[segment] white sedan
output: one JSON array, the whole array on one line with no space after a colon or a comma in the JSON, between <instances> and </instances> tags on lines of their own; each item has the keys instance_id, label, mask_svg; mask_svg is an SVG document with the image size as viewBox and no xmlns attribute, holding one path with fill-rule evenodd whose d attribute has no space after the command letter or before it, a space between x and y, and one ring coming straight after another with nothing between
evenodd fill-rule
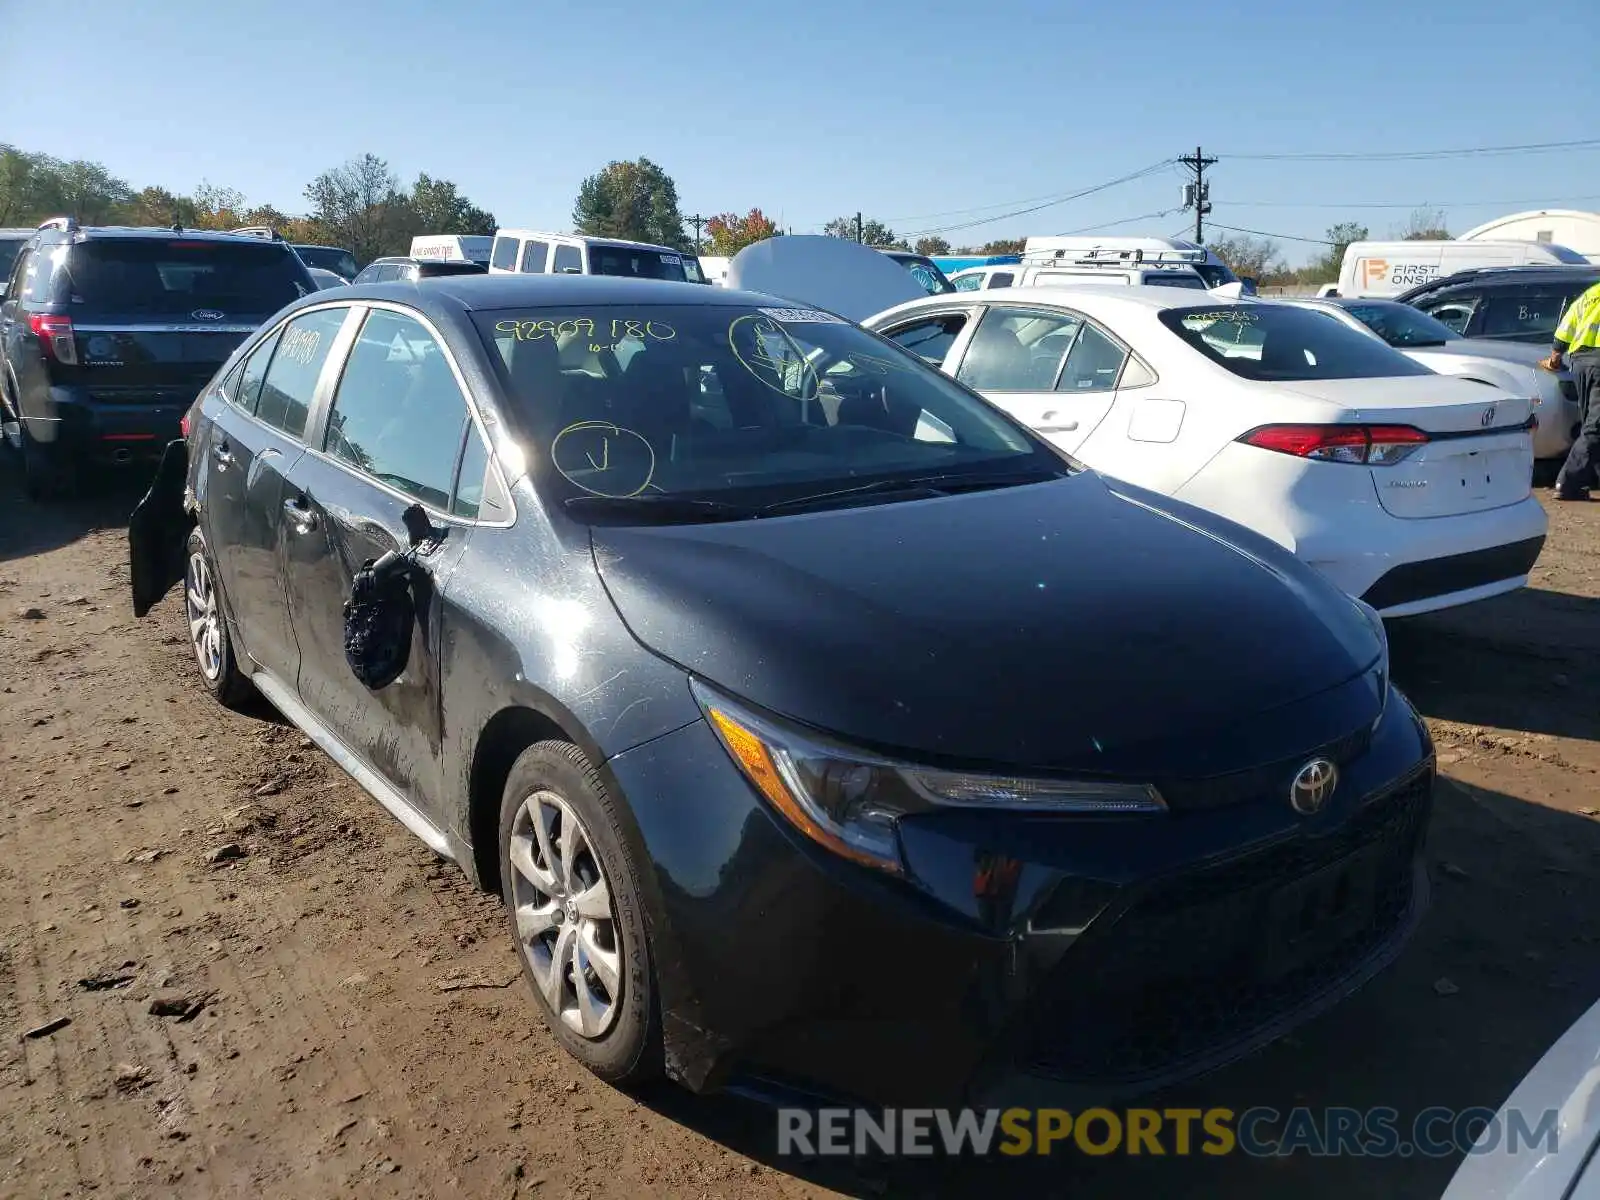
<instances>
[{"instance_id":1,"label":"white sedan","mask_svg":"<svg viewBox=\"0 0 1600 1200\"><path fill-rule=\"evenodd\" d=\"M1595 1200L1600 1197L1600 1046L1600 1007L1598 1003L1581 1017L1532 1069L1488 1124L1448 1185L1442 1200Z\"/></svg>"},{"instance_id":2,"label":"white sedan","mask_svg":"<svg viewBox=\"0 0 1600 1200\"><path fill-rule=\"evenodd\" d=\"M1535 399L1538 424L1533 437L1533 454L1552 478L1575 439L1582 412L1569 370L1553 373L1537 366L1548 354L1548 347L1486 338L1465 338L1430 315L1398 301L1360 298L1278 299L1271 302L1296 304L1328 313L1351 327L1378 338L1437 373L1467 378Z\"/></svg>"},{"instance_id":3,"label":"white sedan","mask_svg":"<svg viewBox=\"0 0 1600 1200\"><path fill-rule=\"evenodd\" d=\"M1236 302L1162 288L1026 288L938 296L904 303L864 320L866 326L935 364L1095 469L1228 517L1273 539L1387 616L1403 616L1475 601L1522 587L1545 542L1547 516L1532 492L1532 398L1433 373L1385 344L1325 314L1289 305Z\"/></svg>"}]
</instances>

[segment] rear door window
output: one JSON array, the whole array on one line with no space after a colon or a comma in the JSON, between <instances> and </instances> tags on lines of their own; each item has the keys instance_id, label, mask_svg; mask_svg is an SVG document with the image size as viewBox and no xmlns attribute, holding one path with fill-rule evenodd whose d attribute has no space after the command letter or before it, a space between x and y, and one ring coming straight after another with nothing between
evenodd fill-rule
<instances>
[{"instance_id":1,"label":"rear door window","mask_svg":"<svg viewBox=\"0 0 1600 1200\"><path fill-rule=\"evenodd\" d=\"M439 343L418 320L399 312L376 309L369 314L348 357L333 402L324 443L325 452L439 511L451 511L457 463L469 424L467 403ZM482 497L483 472L480 468L476 486L455 497L465 515L474 515Z\"/></svg>"},{"instance_id":2,"label":"rear door window","mask_svg":"<svg viewBox=\"0 0 1600 1200\"><path fill-rule=\"evenodd\" d=\"M1552 337L1566 307L1579 292L1562 290L1530 288L1489 292L1484 298L1476 336L1512 340L1545 340Z\"/></svg>"},{"instance_id":3,"label":"rear door window","mask_svg":"<svg viewBox=\"0 0 1600 1200\"><path fill-rule=\"evenodd\" d=\"M583 273L583 263L581 251L578 247L569 245L559 244L555 247L552 273Z\"/></svg>"},{"instance_id":4,"label":"rear door window","mask_svg":"<svg viewBox=\"0 0 1600 1200\"><path fill-rule=\"evenodd\" d=\"M97 314L143 315L181 320L202 312L231 316L271 314L311 290L301 263L285 244L259 241L222 242L197 239L98 238L73 245L67 267L70 291L67 298L74 316ZM217 320L210 315L196 319Z\"/></svg>"},{"instance_id":5,"label":"rear door window","mask_svg":"<svg viewBox=\"0 0 1600 1200\"><path fill-rule=\"evenodd\" d=\"M282 331L280 327L267 336L251 353L244 365L239 386L227 397L244 411L253 415L256 411L264 379Z\"/></svg>"},{"instance_id":6,"label":"rear door window","mask_svg":"<svg viewBox=\"0 0 1600 1200\"><path fill-rule=\"evenodd\" d=\"M256 412L257 418L297 438L303 436L317 381L348 310L340 307L319 310L299 316L286 325L265 376Z\"/></svg>"},{"instance_id":7,"label":"rear door window","mask_svg":"<svg viewBox=\"0 0 1600 1200\"><path fill-rule=\"evenodd\" d=\"M1073 314L998 308L989 310L976 331L955 377L978 391L1051 391L1055 386L1064 361L1083 323Z\"/></svg>"},{"instance_id":8,"label":"rear door window","mask_svg":"<svg viewBox=\"0 0 1600 1200\"><path fill-rule=\"evenodd\" d=\"M1114 389L1128 355L1126 350L1093 325L1085 324L1069 351L1056 390L1068 392L1101 391Z\"/></svg>"},{"instance_id":9,"label":"rear door window","mask_svg":"<svg viewBox=\"0 0 1600 1200\"><path fill-rule=\"evenodd\" d=\"M548 243L531 239L523 242L520 264L520 271L524 273L545 273L546 264L548 256Z\"/></svg>"},{"instance_id":10,"label":"rear door window","mask_svg":"<svg viewBox=\"0 0 1600 1200\"><path fill-rule=\"evenodd\" d=\"M496 237L494 241L491 256L491 266L498 270L513 271L516 265L519 242L516 237Z\"/></svg>"},{"instance_id":11,"label":"rear door window","mask_svg":"<svg viewBox=\"0 0 1600 1200\"><path fill-rule=\"evenodd\" d=\"M996 272L990 276L987 287L992 288L1002 288L1012 286L1014 275L1010 272Z\"/></svg>"}]
</instances>

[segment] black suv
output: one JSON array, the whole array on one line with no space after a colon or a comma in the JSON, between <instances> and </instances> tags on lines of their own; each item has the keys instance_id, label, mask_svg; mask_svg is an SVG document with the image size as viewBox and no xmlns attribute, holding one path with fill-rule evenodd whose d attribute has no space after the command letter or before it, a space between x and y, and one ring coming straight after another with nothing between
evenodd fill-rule
<instances>
[{"instance_id":1,"label":"black suv","mask_svg":"<svg viewBox=\"0 0 1600 1200\"><path fill-rule=\"evenodd\" d=\"M286 242L179 228L83 227L65 216L41 224L17 255L0 308L0 395L7 441L21 454L27 491L37 498L70 491L84 465L152 459L179 433L180 418L198 392L241 341L281 307L318 289L302 262Z\"/></svg>"},{"instance_id":2,"label":"black suv","mask_svg":"<svg viewBox=\"0 0 1600 1200\"><path fill-rule=\"evenodd\" d=\"M353 284L406 281L445 276L484 274L488 271L485 265L466 260L433 260L399 256L376 258L355 277Z\"/></svg>"},{"instance_id":3,"label":"black suv","mask_svg":"<svg viewBox=\"0 0 1600 1200\"><path fill-rule=\"evenodd\" d=\"M350 250L338 247L306 244L296 244L293 248L306 265L332 271L348 280L353 280L358 272L357 261Z\"/></svg>"},{"instance_id":4,"label":"black suv","mask_svg":"<svg viewBox=\"0 0 1600 1200\"><path fill-rule=\"evenodd\" d=\"M1414 287L1398 296L1397 300L1422 310L1463 336L1538 344L1549 344L1562 315L1570 302L1600 279L1599 266L1533 266L1481 268L1457 272Z\"/></svg>"}]
</instances>

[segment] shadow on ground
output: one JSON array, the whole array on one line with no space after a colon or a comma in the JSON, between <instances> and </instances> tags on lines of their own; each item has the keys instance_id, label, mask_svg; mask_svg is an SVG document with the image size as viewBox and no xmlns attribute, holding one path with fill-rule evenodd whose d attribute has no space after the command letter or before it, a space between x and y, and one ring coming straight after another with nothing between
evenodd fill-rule
<instances>
[{"instance_id":1,"label":"shadow on ground","mask_svg":"<svg viewBox=\"0 0 1600 1200\"><path fill-rule=\"evenodd\" d=\"M130 513L148 487L154 468L109 469L104 475L87 477L78 495L71 499L44 503L29 500L23 493L16 455L0 447L0 563L55 550L98 530L125 527Z\"/></svg>"},{"instance_id":2,"label":"shadow on ground","mask_svg":"<svg viewBox=\"0 0 1600 1200\"><path fill-rule=\"evenodd\" d=\"M1454 610L1389 623L1395 680L1426 716L1447 720L1600 742L1600 700L1595 697L1600 678L1600 599L1537 589L1524 589L1502 597Z\"/></svg>"},{"instance_id":3,"label":"shadow on ground","mask_svg":"<svg viewBox=\"0 0 1600 1200\"><path fill-rule=\"evenodd\" d=\"M1397 964L1339 1007L1250 1058L1175 1090L1130 1103L1159 1109L1227 1107L1238 1113L1264 1105L1285 1114L1298 1106L1396 1109L1400 1136L1409 1141L1417 1115L1432 1106L1496 1109L1555 1039L1600 995L1600 880L1591 867L1600 853L1600 824L1470 785L1442 781L1428 851L1434 901L1417 935ZM1143 1195L1318 1200L1352 1195L1439 1196L1462 1155L1314 1158L1304 1152L1286 1157L1084 1155L1068 1143L1049 1158L878 1162L778 1157L776 1113L756 1105L724 1098L697 1098L667 1086L643 1099L658 1111L775 1169L856 1197L995 1194L1089 1197Z\"/></svg>"}]
</instances>

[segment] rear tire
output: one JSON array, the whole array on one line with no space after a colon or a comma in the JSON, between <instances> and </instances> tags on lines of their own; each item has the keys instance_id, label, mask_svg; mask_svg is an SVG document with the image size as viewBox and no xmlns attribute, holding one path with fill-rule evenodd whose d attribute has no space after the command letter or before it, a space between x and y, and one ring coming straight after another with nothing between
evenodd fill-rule
<instances>
[{"instance_id":1,"label":"rear tire","mask_svg":"<svg viewBox=\"0 0 1600 1200\"><path fill-rule=\"evenodd\" d=\"M238 668L229 633L213 562L202 531L197 527L190 532L186 545L187 557L184 580L184 611L190 634L190 640L202 680L217 701L229 709L239 709L253 694L253 686Z\"/></svg>"},{"instance_id":2,"label":"rear tire","mask_svg":"<svg viewBox=\"0 0 1600 1200\"><path fill-rule=\"evenodd\" d=\"M21 457L24 490L29 499L44 501L69 498L77 492L76 471L62 448L53 444L48 445L37 442L30 434L25 423L19 423L17 442Z\"/></svg>"},{"instance_id":3,"label":"rear tire","mask_svg":"<svg viewBox=\"0 0 1600 1200\"><path fill-rule=\"evenodd\" d=\"M582 751L568 742L544 741L527 748L513 764L503 793L499 837L502 884L513 941L546 1023L563 1047L599 1078L618 1086L638 1086L659 1077L662 1067L660 1019L639 873L616 816L618 804Z\"/></svg>"}]
</instances>

